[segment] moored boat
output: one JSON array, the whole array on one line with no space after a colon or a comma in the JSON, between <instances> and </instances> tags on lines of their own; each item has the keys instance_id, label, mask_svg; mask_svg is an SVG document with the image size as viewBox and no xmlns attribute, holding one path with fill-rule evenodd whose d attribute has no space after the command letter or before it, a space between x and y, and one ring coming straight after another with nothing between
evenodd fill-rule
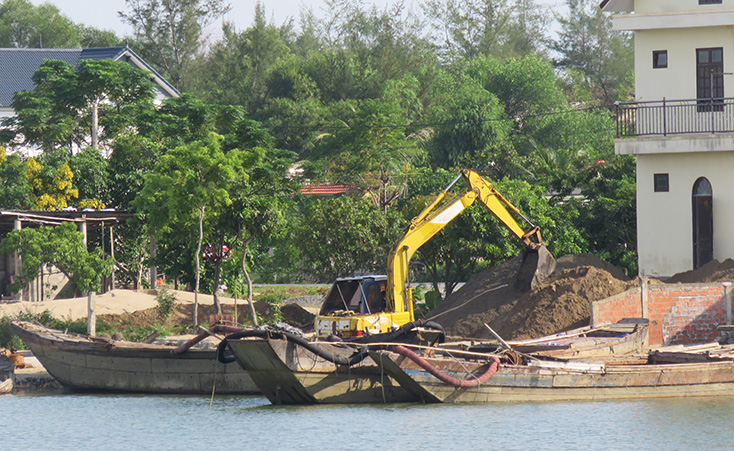
<instances>
[{"instance_id":1,"label":"moored boat","mask_svg":"<svg viewBox=\"0 0 734 451\"><path fill-rule=\"evenodd\" d=\"M94 338L66 333L23 321L16 321L11 324L15 332L27 345L46 370L65 387L74 390L177 394L239 394L258 394L259 391L248 374L239 365L225 365L216 361L216 348L193 347L180 353L171 352L176 348L172 346Z\"/></svg>"},{"instance_id":2,"label":"moored boat","mask_svg":"<svg viewBox=\"0 0 734 451\"><path fill-rule=\"evenodd\" d=\"M302 337L287 332L267 330L237 332L227 337L220 346L220 353L228 348L233 356L248 373L265 396L274 404L350 404L414 402L418 399L389 376L369 355L367 342L312 342ZM416 323L410 323L394 333L371 337L373 342L382 338L419 343L434 339L438 335L443 336L443 332L420 331L411 330Z\"/></svg>"},{"instance_id":3,"label":"moored boat","mask_svg":"<svg viewBox=\"0 0 734 451\"><path fill-rule=\"evenodd\" d=\"M421 354L421 350L412 350L407 346L399 345L387 350L371 351L372 358L404 388L424 402L471 403L570 400L587 400L734 395L734 358L695 363L661 364L648 363L647 359L618 361L551 361L525 357L517 363L503 354L445 351Z\"/></svg>"}]
</instances>

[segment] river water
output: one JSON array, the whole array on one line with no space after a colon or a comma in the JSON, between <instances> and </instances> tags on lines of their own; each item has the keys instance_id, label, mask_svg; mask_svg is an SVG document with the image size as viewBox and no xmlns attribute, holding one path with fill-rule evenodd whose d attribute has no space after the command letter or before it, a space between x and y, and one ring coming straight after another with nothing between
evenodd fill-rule
<instances>
[{"instance_id":1,"label":"river water","mask_svg":"<svg viewBox=\"0 0 734 451\"><path fill-rule=\"evenodd\" d=\"M61 393L50 395L22 395L0 396L0 450L233 450L238 449L441 450L484 449L491 450L623 450L638 449L659 450L734 449L734 398L706 398L624 401L528 403L476 405L272 406L262 397L215 397L210 408L210 397L186 396L109 395Z\"/></svg>"}]
</instances>

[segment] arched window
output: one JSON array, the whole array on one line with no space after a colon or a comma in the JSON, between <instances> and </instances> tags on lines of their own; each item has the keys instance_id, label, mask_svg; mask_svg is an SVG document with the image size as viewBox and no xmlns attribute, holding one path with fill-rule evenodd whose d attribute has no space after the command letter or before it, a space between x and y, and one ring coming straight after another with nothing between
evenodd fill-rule
<instances>
[{"instance_id":1,"label":"arched window","mask_svg":"<svg viewBox=\"0 0 734 451\"><path fill-rule=\"evenodd\" d=\"M711 183L705 177L701 177L694 183L692 195L693 221L693 268L696 269L713 260L713 196Z\"/></svg>"}]
</instances>

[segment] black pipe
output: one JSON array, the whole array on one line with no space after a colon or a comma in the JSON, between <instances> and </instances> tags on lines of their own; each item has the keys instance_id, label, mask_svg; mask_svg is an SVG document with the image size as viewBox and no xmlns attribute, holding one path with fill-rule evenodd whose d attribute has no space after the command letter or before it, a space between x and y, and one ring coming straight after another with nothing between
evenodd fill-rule
<instances>
[{"instance_id":1,"label":"black pipe","mask_svg":"<svg viewBox=\"0 0 734 451\"><path fill-rule=\"evenodd\" d=\"M265 338L283 337L287 340L303 347L320 357L335 364L351 366L360 362L368 356L368 351L365 347L357 351L349 357L338 356L329 352L301 337L287 332L263 330L246 330L228 335L220 342L217 348L217 360L225 365L235 361L234 356L224 354L227 346L227 340L232 340L250 337ZM441 332L437 342L443 343L445 339L445 331L441 325L432 321L418 320L402 325L399 329L389 333L374 335L350 341L354 343L387 342L396 341L416 327L423 327L433 329Z\"/></svg>"},{"instance_id":2,"label":"black pipe","mask_svg":"<svg viewBox=\"0 0 734 451\"><path fill-rule=\"evenodd\" d=\"M360 362L369 355L367 349L361 349L347 358L342 356L338 356L325 350L301 337L285 332L275 332L264 330L250 330L235 333L227 336L219 344L217 348L217 360L225 364L235 362L235 357L223 355L227 345L227 340L232 339L232 340L250 337L267 338L271 338L281 336L287 340L303 347L320 357L335 364L351 366Z\"/></svg>"}]
</instances>

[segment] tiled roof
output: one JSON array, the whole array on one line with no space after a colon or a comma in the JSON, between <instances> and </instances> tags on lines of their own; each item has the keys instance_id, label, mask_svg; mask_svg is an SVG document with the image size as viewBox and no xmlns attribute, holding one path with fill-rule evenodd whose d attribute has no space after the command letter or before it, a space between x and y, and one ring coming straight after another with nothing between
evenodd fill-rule
<instances>
[{"instance_id":1,"label":"tiled roof","mask_svg":"<svg viewBox=\"0 0 734 451\"><path fill-rule=\"evenodd\" d=\"M32 78L34 73L45 60L62 60L76 67L82 59L102 60L107 59L128 61L135 59L135 66L141 66L153 73L155 80L166 86L168 92L177 95L178 91L130 49L125 46L114 47L78 49L56 49L0 48L0 108L9 107L16 92L34 89Z\"/></svg>"},{"instance_id":2,"label":"tiled roof","mask_svg":"<svg viewBox=\"0 0 734 451\"><path fill-rule=\"evenodd\" d=\"M341 194L349 190L354 187L352 185L338 184L323 184L319 185L308 185L300 189L301 193L305 195L331 196L332 195Z\"/></svg>"},{"instance_id":3,"label":"tiled roof","mask_svg":"<svg viewBox=\"0 0 734 451\"><path fill-rule=\"evenodd\" d=\"M76 66L81 58L82 49L0 49L0 107L9 107L15 93L19 91L31 90L34 86L31 79L33 74L45 60L54 59L63 61Z\"/></svg>"}]
</instances>

